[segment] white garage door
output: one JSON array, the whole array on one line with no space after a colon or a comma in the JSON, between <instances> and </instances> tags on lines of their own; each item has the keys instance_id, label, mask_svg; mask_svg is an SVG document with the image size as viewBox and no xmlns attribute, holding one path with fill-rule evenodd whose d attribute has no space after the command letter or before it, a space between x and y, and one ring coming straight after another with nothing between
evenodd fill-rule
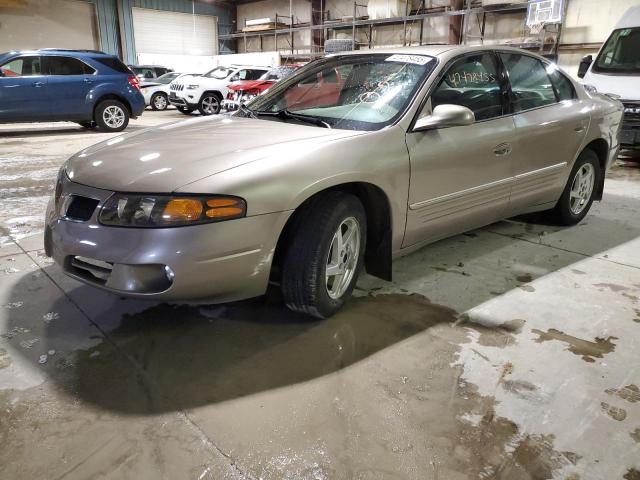
<instances>
[{"instance_id":1,"label":"white garage door","mask_svg":"<svg viewBox=\"0 0 640 480\"><path fill-rule=\"evenodd\" d=\"M194 15L183 13L168 12L141 8L133 8L134 35L137 54L193 55L200 56L211 56L217 54L217 33L216 16Z\"/></svg>"}]
</instances>

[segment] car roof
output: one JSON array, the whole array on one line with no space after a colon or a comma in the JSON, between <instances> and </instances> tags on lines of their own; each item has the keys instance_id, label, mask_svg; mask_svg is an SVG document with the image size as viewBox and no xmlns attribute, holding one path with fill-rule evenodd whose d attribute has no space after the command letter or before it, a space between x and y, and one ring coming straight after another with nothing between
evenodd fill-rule
<instances>
[{"instance_id":1,"label":"car roof","mask_svg":"<svg viewBox=\"0 0 640 480\"><path fill-rule=\"evenodd\" d=\"M97 50L93 50L52 48L45 48L41 49L25 50L7 52L0 55L1 56L11 55L34 54L64 54L68 55L72 54L76 56L89 56L112 57L118 57L115 55L108 54L102 51Z\"/></svg>"},{"instance_id":2,"label":"car roof","mask_svg":"<svg viewBox=\"0 0 640 480\"><path fill-rule=\"evenodd\" d=\"M481 45L477 46L455 45L432 45L408 47L377 48L373 49L338 52L327 55L328 57L346 55L386 54L391 55L395 54L418 55L427 55L440 58L447 60L461 54L479 51L508 51L522 53L542 59L544 58L532 52L504 45Z\"/></svg>"},{"instance_id":3,"label":"car roof","mask_svg":"<svg viewBox=\"0 0 640 480\"><path fill-rule=\"evenodd\" d=\"M626 28L640 27L640 6L635 6L629 8L618 22L615 27L615 29Z\"/></svg>"}]
</instances>

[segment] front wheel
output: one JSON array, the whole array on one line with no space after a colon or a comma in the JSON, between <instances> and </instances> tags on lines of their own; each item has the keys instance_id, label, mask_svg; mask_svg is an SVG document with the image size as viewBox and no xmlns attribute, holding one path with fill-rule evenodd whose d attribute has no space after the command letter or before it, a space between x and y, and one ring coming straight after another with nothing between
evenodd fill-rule
<instances>
[{"instance_id":1,"label":"front wheel","mask_svg":"<svg viewBox=\"0 0 640 480\"><path fill-rule=\"evenodd\" d=\"M281 284L285 303L292 310L319 318L327 318L339 310L350 297L362 267L366 243L366 215L363 207L358 198L352 195L339 192L331 192L321 196L305 207L303 212L299 212L283 263Z\"/></svg>"},{"instance_id":2,"label":"front wheel","mask_svg":"<svg viewBox=\"0 0 640 480\"><path fill-rule=\"evenodd\" d=\"M597 186L602 173L597 155L591 150L585 150L578 156L570 175L562 195L554 208L548 212L551 219L560 224L570 226L579 223L587 214L593 202Z\"/></svg>"},{"instance_id":3,"label":"front wheel","mask_svg":"<svg viewBox=\"0 0 640 480\"><path fill-rule=\"evenodd\" d=\"M220 113L221 105L219 97L213 93L205 93L201 98L198 105L198 109L201 115L206 116Z\"/></svg>"},{"instance_id":4,"label":"front wheel","mask_svg":"<svg viewBox=\"0 0 640 480\"><path fill-rule=\"evenodd\" d=\"M96 107L94 115L94 120L100 130L110 132L118 132L123 130L128 126L130 116L127 107L122 103L116 100L104 100Z\"/></svg>"},{"instance_id":5,"label":"front wheel","mask_svg":"<svg viewBox=\"0 0 640 480\"><path fill-rule=\"evenodd\" d=\"M155 93L152 97L150 103L153 110L161 111L167 109L168 105L168 97L163 93Z\"/></svg>"}]
</instances>

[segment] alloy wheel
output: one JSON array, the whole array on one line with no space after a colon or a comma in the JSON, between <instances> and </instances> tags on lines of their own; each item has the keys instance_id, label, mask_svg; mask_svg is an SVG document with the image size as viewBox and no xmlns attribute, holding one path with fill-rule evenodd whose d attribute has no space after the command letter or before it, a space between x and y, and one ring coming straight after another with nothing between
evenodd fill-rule
<instances>
[{"instance_id":1,"label":"alloy wheel","mask_svg":"<svg viewBox=\"0 0 640 480\"><path fill-rule=\"evenodd\" d=\"M124 124L125 120L125 112L120 107L115 105L111 105L106 108L103 113L103 120L106 125L110 128L115 129L120 128Z\"/></svg>"},{"instance_id":2,"label":"alloy wheel","mask_svg":"<svg viewBox=\"0 0 640 480\"><path fill-rule=\"evenodd\" d=\"M159 110L164 110L167 106L167 99L162 95L157 95L154 99L154 106Z\"/></svg>"},{"instance_id":3,"label":"alloy wheel","mask_svg":"<svg viewBox=\"0 0 640 480\"><path fill-rule=\"evenodd\" d=\"M338 299L346 292L356 271L360 251L360 227L358 221L353 217L349 217L342 221L333 236L326 263L325 278L325 283L328 295L333 299Z\"/></svg>"},{"instance_id":4,"label":"alloy wheel","mask_svg":"<svg viewBox=\"0 0 640 480\"><path fill-rule=\"evenodd\" d=\"M219 106L219 102L216 96L208 96L202 99L202 109L205 113L209 115L217 113Z\"/></svg>"},{"instance_id":5,"label":"alloy wheel","mask_svg":"<svg viewBox=\"0 0 640 480\"><path fill-rule=\"evenodd\" d=\"M595 169L590 163L586 163L577 170L573 180L570 192L570 210L575 215L579 215L586 207L589 204L595 183Z\"/></svg>"}]
</instances>

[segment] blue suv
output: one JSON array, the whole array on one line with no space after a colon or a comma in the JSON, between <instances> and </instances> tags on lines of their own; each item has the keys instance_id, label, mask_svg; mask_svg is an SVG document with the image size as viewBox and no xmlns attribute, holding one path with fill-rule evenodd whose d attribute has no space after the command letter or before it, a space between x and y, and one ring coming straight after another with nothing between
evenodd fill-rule
<instances>
[{"instance_id":1,"label":"blue suv","mask_svg":"<svg viewBox=\"0 0 640 480\"><path fill-rule=\"evenodd\" d=\"M140 91L138 77L115 56L92 50L41 49L33 51L13 52L0 54L0 123L48 121L73 121L87 128L98 128L104 131L116 132L125 129L130 119L141 115L145 107L144 97Z\"/></svg>"}]
</instances>

